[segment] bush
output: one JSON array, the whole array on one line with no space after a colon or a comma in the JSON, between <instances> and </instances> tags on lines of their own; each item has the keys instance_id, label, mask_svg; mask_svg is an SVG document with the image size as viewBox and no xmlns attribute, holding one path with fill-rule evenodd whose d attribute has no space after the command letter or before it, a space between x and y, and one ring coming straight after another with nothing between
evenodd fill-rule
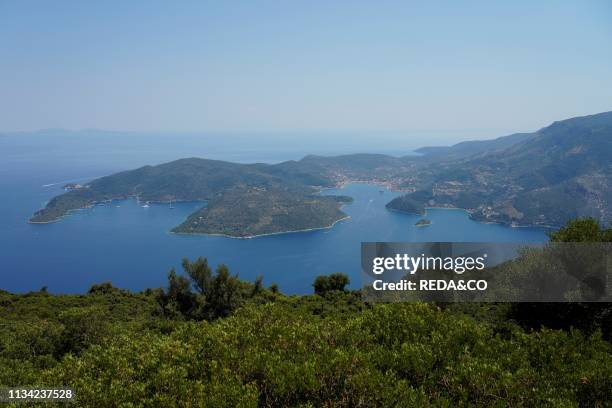
<instances>
[{"instance_id":1,"label":"bush","mask_svg":"<svg viewBox=\"0 0 612 408\"><path fill-rule=\"evenodd\" d=\"M68 309L60 314L59 319L63 325L64 329L61 335L61 342L59 350L59 354L72 353L79 353L94 344L100 344L109 333L111 329L107 314L104 309L94 306L92 307Z\"/></svg>"},{"instance_id":2,"label":"bush","mask_svg":"<svg viewBox=\"0 0 612 408\"><path fill-rule=\"evenodd\" d=\"M612 340L612 304L602 302L600 303L517 303L512 305L508 316L527 329L537 329L544 327L568 330L575 327L588 334L601 330L604 339ZM571 220L566 226L550 234L551 242L612 242L612 229L604 230L594 218Z\"/></svg>"},{"instance_id":3,"label":"bush","mask_svg":"<svg viewBox=\"0 0 612 408\"><path fill-rule=\"evenodd\" d=\"M335 273L328 276L318 276L315 280L313 284L315 294L321 295L325 295L329 292L336 291L345 291L345 287L350 283L349 277L344 274L340 273Z\"/></svg>"},{"instance_id":4,"label":"bush","mask_svg":"<svg viewBox=\"0 0 612 408\"><path fill-rule=\"evenodd\" d=\"M185 322L169 335L151 334L137 336L127 333L102 346L93 346L77 357L69 356L57 366L44 372L40 381L46 384L71 384L85 406L112 406L120 404L139 406L337 406L573 406L577 405L602 406L610 399L612 360L610 345L596 336L586 337L578 332L545 331L527 334L515 326L506 338L502 338L489 326L465 316L449 313L429 304L397 304L379 305L346 318L329 316L321 318L293 305L300 298L274 304L244 306L232 317L212 322Z\"/></svg>"}]
</instances>

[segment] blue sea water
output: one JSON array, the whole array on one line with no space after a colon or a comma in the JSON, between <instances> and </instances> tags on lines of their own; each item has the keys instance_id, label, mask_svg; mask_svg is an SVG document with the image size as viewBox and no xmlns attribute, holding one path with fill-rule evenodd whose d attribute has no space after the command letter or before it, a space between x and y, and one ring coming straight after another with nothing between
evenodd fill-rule
<instances>
[{"instance_id":1,"label":"blue sea water","mask_svg":"<svg viewBox=\"0 0 612 408\"><path fill-rule=\"evenodd\" d=\"M536 228L514 228L471 221L463 210L430 209L427 216L433 224L422 228L413 226L420 217L386 210L384 205L397 194L375 185L353 184L338 190L327 190L324 194L344 194L354 198L354 202L345 206L344 210L350 217L329 229L268 236L251 239L236 239L203 235L193 236L170 234L169 230L183 220L203 203L177 203L172 210L168 205L154 204L145 209L133 200L119 201L75 212L56 224L30 225L26 220L49 199L62 191L63 184L72 181L84 181L121 170L192 156L247 162L274 162L298 158L307 153L336 154L341 152L325 146L306 151L300 146L289 147L273 143L250 143L192 136L163 137L96 133L90 136L53 132L36 135L0 136L0 288L14 292L25 292L47 286L52 293L74 293L86 291L92 284L108 281L119 287L135 290L164 285L169 268L179 268L182 257L207 257L212 264L225 263L243 279L252 280L262 274L265 284L277 283L283 292L299 294L310 293L314 276L336 272L348 273L357 284L360 264L360 245L362 241L414 241L539 242L546 240L546 231Z\"/></svg>"}]
</instances>

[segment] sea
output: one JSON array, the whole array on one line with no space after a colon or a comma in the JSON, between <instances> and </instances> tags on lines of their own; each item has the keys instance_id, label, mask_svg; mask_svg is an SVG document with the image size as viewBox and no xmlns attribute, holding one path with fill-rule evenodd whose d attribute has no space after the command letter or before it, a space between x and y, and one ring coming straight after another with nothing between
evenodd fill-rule
<instances>
[{"instance_id":1,"label":"sea","mask_svg":"<svg viewBox=\"0 0 612 408\"><path fill-rule=\"evenodd\" d=\"M415 227L420 216L388 211L384 205L398 194L378 185L354 183L322 193L349 195L355 200L342 208L349 217L326 229L241 239L202 235L179 235L168 232L204 203L151 204L147 209L134 200L117 201L74 212L57 223L37 225L27 223L29 217L52 197L63 192L66 183L84 183L98 177L149 164L153 165L185 157L200 157L246 163L271 163L299 159L307 154L331 155L364 152L386 153L398 156L410 154L422 141L389 134L387 143L373 142L370 135L310 136L305 134L209 133L153 133L111 132L94 130L70 131L52 129L38 132L0 134L0 288L17 294L46 288L52 293L85 293L92 284L111 281L114 286L135 291L166 285L168 272L174 267L179 273L182 258L206 257L211 265L225 264L242 279L249 280L262 276L265 285L276 283L282 292L290 294L310 294L315 276L339 272L349 275L352 287L359 287L360 242L384 241L407 242L450 241L471 242L514 242L535 243L547 241L547 230L540 228L516 228L472 221L464 210L428 209L427 218L433 223L425 227Z\"/></svg>"}]
</instances>

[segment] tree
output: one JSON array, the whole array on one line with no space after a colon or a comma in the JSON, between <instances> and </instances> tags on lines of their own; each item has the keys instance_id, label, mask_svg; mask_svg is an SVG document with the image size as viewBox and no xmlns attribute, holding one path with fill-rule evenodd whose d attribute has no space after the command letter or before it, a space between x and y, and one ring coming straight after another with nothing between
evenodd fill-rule
<instances>
[{"instance_id":1,"label":"tree","mask_svg":"<svg viewBox=\"0 0 612 408\"><path fill-rule=\"evenodd\" d=\"M188 258L183 258L182 265L184 270L188 275L197 291L202 295L205 295L209 290L212 278L212 272L209 266L206 258L198 257L195 262L191 263Z\"/></svg>"},{"instance_id":2,"label":"tree","mask_svg":"<svg viewBox=\"0 0 612 408\"><path fill-rule=\"evenodd\" d=\"M166 291L161 290L156 293L156 299L162 310L162 313L166 315L173 316L178 312L184 316L190 316L196 308L198 304L198 300L195 294L191 292L191 284L189 280L183 276L178 276L174 268L172 268L168 275L168 285Z\"/></svg>"},{"instance_id":3,"label":"tree","mask_svg":"<svg viewBox=\"0 0 612 408\"><path fill-rule=\"evenodd\" d=\"M251 297L253 297L259 295L263 290L263 277L260 275L258 275L253 285L251 292Z\"/></svg>"},{"instance_id":4,"label":"tree","mask_svg":"<svg viewBox=\"0 0 612 408\"><path fill-rule=\"evenodd\" d=\"M153 293L164 315L174 317L179 314L186 318L198 320L205 319L211 320L221 317L229 316L239 305L242 297L249 294L252 298L262 290L262 279L258 278L250 292L246 294L240 293L241 284L237 276L231 275L227 266L220 264L213 275L206 258L199 257L195 262L191 262L186 258L182 261L183 268L189 278L177 274L173 267L168 274L168 285L166 290L160 289ZM195 294L192 290L192 286L196 289Z\"/></svg>"},{"instance_id":5,"label":"tree","mask_svg":"<svg viewBox=\"0 0 612 408\"><path fill-rule=\"evenodd\" d=\"M350 279L345 274L339 273L335 273L328 276L324 276L322 275L317 277L314 282L313 285L315 293L322 296L329 292L334 291L345 291L345 287L350 283Z\"/></svg>"},{"instance_id":6,"label":"tree","mask_svg":"<svg viewBox=\"0 0 612 408\"><path fill-rule=\"evenodd\" d=\"M97 294L106 295L114 293L119 294L123 292L122 290L113 286L111 282L104 282L99 284L95 284L91 286L87 293L91 295Z\"/></svg>"},{"instance_id":7,"label":"tree","mask_svg":"<svg viewBox=\"0 0 612 408\"><path fill-rule=\"evenodd\" d=\"M612 229L603 230L598 221L593 218L584 218L571 220L566 225L557 231L551 232L549 235L551 242L612 242Z\"/></svg>"},{"instance_id":8,"label":"tree","mask_svg":"<svg viewBox=\"0 0 612 408\"><path fill-rule=\"evenodd\" d=\"M513 304L510 310L510 316L525 328L538 328L543 326L556 329L562 329L577 328L587 333L600 329L605 339L612 339L612 305L608 303L519 303ZM592 218L570 220L567 225L549 234L551 242L575 243L586 242L612 242L612 229L602 229L598 221ZM580 263L580 259L573 259L575 263Z\"/></svg>"},{"instance_id":9,"label":"tree","mask_svg":"<svg viewBox=\"0 0 612 408\"><path fill-rule=\"evenodd\" d=\"M227 266L223 264L217 266L216 275L213 280L210 290L207 294L206 299L207 303L206 306L208 317L212 319L216 318L229 316L234 309L238 306L239 296L239 282L236 276L231 275Z\"/></svg>"}]
</instances>

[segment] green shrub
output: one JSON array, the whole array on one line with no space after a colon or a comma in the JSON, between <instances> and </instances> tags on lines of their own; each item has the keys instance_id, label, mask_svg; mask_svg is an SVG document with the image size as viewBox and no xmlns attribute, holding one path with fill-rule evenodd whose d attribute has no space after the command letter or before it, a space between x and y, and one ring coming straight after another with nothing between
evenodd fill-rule
<instances>
[{"instance_id":1,"label":"green shrub","mask_svg":"<svg viewBox=\"0 0 612 408\"><path fill-rule=\"evenodd\" d=\"M596 335L587 337L578 332L545 331L526 333L515 325L504 338L489 325L462 314L446 311L429 304L396 304L380 305L344 316L321 316L295 304L303 300L288 300L273 304L244 306L234 316L212 322L183 322L170 334L151 333L138 335L127 332L104 344L91 347L78 356L68 355L57 366L41 371L40 380L46 384L71 384L86 406L109 407L121 402L135 406L422 406L602 406L609 401L612 372L612 351L609 344Z\"/></svg>"},{"instance_id":2,"label":"green shrub","mask_svg":"<svg viewBox=\"0 0 612 408\"><path fill-rule=\"evenodd\" d=\"M330 292L337 291L344 291L346 286L350 283L349 277L344 274L340 273L335 273L328 276L318 276L315 280L313 284L315 294L324 295Z\"/></svg>"}]
</instances>

